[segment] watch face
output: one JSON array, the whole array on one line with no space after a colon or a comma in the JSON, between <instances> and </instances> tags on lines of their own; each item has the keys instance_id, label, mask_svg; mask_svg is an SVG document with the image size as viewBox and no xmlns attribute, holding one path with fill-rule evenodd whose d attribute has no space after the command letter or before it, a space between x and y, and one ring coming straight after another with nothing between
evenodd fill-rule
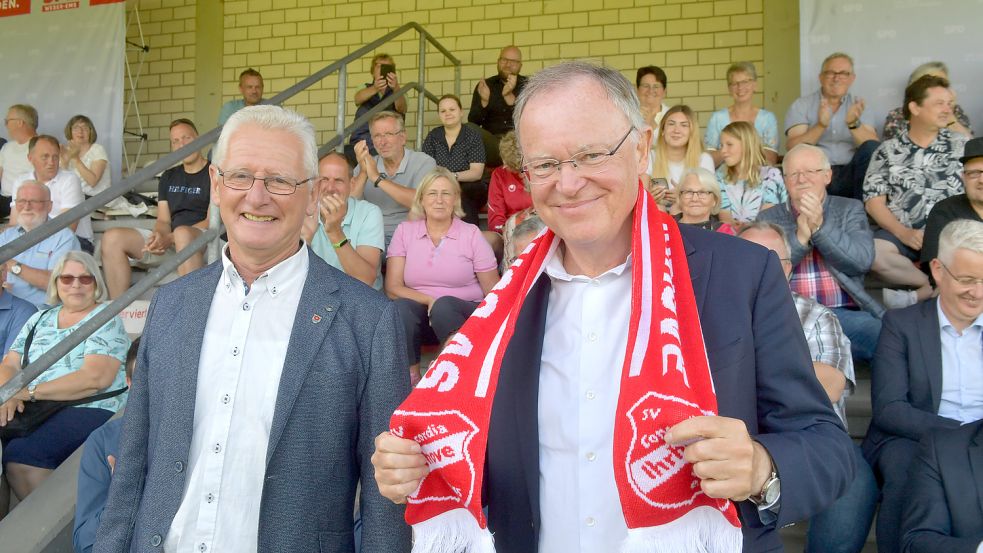
<instances>
[{"instance_id":1,"label":"watch face","mask_svg":"<svg viewBox=\"0 0 983 553\"><path fill-rule=\"evenodd\" d=\"M768 504L773 503L777 499L780 494L780 480L776 478L768 487L764 495L765 503Z\"/></svg>"},{"instance_id":2,"label":"watch face","mask_svg":"<svg viewBox=\"0 0 983 553\"><path fill-rule=\"evenodd\" d=\"M12 266L10 272L15 275L19 275L21 272L21 266L19 263Z\"/></svg>"}]
</instances>

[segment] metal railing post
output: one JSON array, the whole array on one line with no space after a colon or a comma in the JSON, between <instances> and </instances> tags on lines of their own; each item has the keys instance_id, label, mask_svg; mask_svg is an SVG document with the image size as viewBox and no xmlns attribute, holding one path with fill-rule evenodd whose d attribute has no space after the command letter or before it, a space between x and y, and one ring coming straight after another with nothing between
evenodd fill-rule
<instances>
[{"instance_id":1,"label":"metal railing post","mask_svg":"<svg viewBox=\"0 0 983 553\"><path fill-rule=\"evenodd\" d=\"M418 77L417 81L422 89L418 92L417 110L418 114L417 129L417 135L416 150L422 149L424 136L425 96L423 93L426 84L425 79L426 51L426 47L427 37L423 32L419 32L419 60Z\"/></svg>"},{"instance_id":2,"label":"metal railing post","mask_svg":"<svg viewBox=\"0 0 983 553\"><path fill-rule=\"evenodd\" d=\"M456 95L463 100L462 96L461 81L461 67L459 64L454 66L455 93Z\"/></svg>"},{"instance_id":3,"label":"metal railing post","mask_svg":"<svg viewBox=\"0 0 983 553\"><path fill-rule=\"evenodd\" d=\"M345 129L346 111L347 100L346 96L347 80L347 63L339 68L337 96L338 96L337 108L336 129L341 130ZM343 148L342 143L338 144L337 151L342 152Z\"/></svg>"},{"instance_id":4,"label":"metal railing post","mask_svg":"<svg viewBox=\"0 0 983 553\"><path fill-rule=\"evenodd\" d=\"M217 233L214 240L209 242L206 248L206 264L210 264L218 260L220 255L220 233ZM209 208L209 230L218 230L222 225L219 206L211 204Z\"/></svg>"}]
</instances>

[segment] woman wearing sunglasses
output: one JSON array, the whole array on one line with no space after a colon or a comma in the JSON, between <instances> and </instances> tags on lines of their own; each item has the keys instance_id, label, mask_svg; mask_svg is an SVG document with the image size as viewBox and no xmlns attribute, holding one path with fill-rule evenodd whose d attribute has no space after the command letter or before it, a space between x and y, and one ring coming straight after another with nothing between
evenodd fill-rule
<instances>
[{"instance_id":1,"label":"woman wearing sunglasses","mask_svg":"<svg viewBox=\"0 0 983 553\"><path fill-rule=\"evenodd\" d=\"M44 400L69 401L117 393L109 397L62 408L24 436L2 440L4 472L13 491L21 501L28 495L83 443L91 432L103 424L126 404L124 363L130 342L120 317L116 316L83 341L0 407L0 427L5 427L32 406L32 402ZM88 253L71 251L63 256L53 268L47 289L47 304L54 306L33 315L23 327L0 365L0 382L9 381L22 367L22 359L36 360L64 339L104 307L106 288L96 262Z\"/></svg>"}]
</instances>

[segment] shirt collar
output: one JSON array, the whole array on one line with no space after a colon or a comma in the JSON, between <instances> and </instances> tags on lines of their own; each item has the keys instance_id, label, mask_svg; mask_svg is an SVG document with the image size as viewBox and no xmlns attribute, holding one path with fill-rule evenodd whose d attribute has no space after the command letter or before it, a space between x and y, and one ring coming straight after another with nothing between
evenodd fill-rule
<instances>
[{"instance_id":1,"label":"shirt collar","mask_svg":"<svg viewBox=\"0 0 983 553\"><path fill-rule=\"evenodd\" d=\"M453 217L451 225L444 237L454 239L456 240L460 238L460 233L464 223L457 216ZM420 220L420 226L418 234L418 238L429 238L428 231L425 220Z\"/></svg>"},{"instance_id":2,"label":"shirt collar","mask_svg":"<svg viewBox=\"0 0 983 553\"><path fill-rule=\"evenodd\" d=\"M960 334L951 323L945 314L941 306L941 301L937 297L936 301L936 305L939 321L939 327L941 331L949 333L950 335L961 336L974 327L983 331L983 313L979 316Z\"/></svg>"},{"instance_id":3,"label":"shirt collar","mask_svg":"<svg viewBox=\"0 0 983 553\"><path fill-rule=\"evenodd\" d=\"M567 272L563 265L563 247L556 247L545 261L545 272L552 280L588 282L595 280L602 281L613 279L622 275L626 269L631 268L631 254L629 254L624 263L612 268L595 278L588 277L585 275L573 275Z\"/></svg>"},{"instance_id":4,"label":"shirt collar","mask_svg":"<svg viewBox=\"0 0 983 553\"><path fill-rule=\"evenodd\" d=\"M395 174L389 174L386 172L385 163L381 155L382 154L376 156L377 165L377 169L380 173L389 177L393 177L405 172L407 167L409 157L412 151L408 148L404 146L403 156Z\"/></svg>"},{"instance_id":5,"label":"shirt collar","mask_svg":"<svg viewBox=\"0 0 983 553\"><path fill-rule=\"evenodd\" d=\"M253 286L260 285L274 298L287 289L293 286L302 286L305 281L309 262L307 245L301 241L299 250L290 257L282 261L261 275L253 282ZM249 289L231 260L229 247L227 244L222 255L223 270L221 279L226 291L232 291L234 287L238 287L248 295Z\"/></svg>"}]
</instances>

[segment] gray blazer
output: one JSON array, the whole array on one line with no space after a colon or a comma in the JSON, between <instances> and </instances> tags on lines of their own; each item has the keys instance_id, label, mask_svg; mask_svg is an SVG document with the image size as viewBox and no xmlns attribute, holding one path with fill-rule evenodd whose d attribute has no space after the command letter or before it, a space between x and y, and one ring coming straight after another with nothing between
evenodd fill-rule
<instances>
[{"instance_id":1,"label":"gray blazer","mask_svg":"<svg viewBox=\"0 0 983 553\"><path fill-rule=\"evenodd\" d=\"M362 552L385 553L410 551L410 530L403 520L403 508L380 496L370 462L375 436L388 429L390 415L410 391L402 328L394 304L379 293L344 275L311 253L309 271L300 300L279 385L269 441L258 531L258 552L353 552L353 514L357 483L361 481ZM213 293L222 272L222 263L215 263L159 289L150 306L120 440L119 457L95 547L98 552L158 552L180 504L185 487L192 434L199 358Z\"/></svg>"},{"instance_id":2,"label":"gray blazer","mask_svg":"<svg viewBox=\"0 0 983 553\"><path fill-rule=\"evenodd\" d=\"M757 220L777 224L786 232L791 248L790 256L792 265L796 265L814 248L818 249L831 273L846 293L864 310L878 318L883 316L885 309L865 290L864 279L874 259L873 234L869 226L863 204L858 200L827 195L823 203L823 224L812 236L811 245L802 245L796 238L796 219L788 205L777 205L759 213Z\"/></svg>"}]
</instances>

